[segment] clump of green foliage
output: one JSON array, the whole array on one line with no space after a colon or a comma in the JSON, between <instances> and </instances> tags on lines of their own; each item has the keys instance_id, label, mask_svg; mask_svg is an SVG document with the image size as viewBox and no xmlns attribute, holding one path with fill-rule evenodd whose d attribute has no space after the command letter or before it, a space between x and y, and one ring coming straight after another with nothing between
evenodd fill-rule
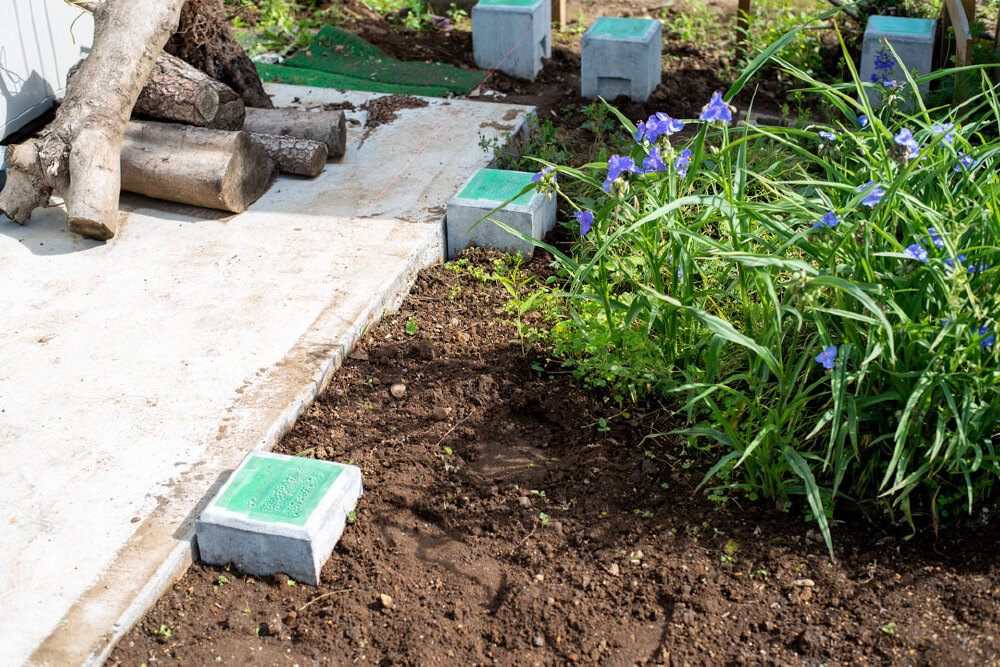
<instances>
[{"instance_id":1,"label":"clump of green foliage","mask_svg":"<svg viewBox=\"0 0 1000 667\"><path fill-rule=\"evenodd\" d=\"M982 71L977 93L956 108L927 108L919 94L919 84L948 72L890 82L861 82L851 64L851 82L829 86L780 56L799 32L794 30L775 41L748 65L724 97L716 94L699 117L695 137L675 146L675 135L685 123L659 113L636 125L618 114L623 129L634 139L628 151L576 169L547 162L536 187L560 197L571 182L579 194L568 198L581 238L569 255L543 243L560 265L562 289L538 288L530 298L555 324L542 342L592 384L609 386L624 401L652 395L671 402L688 423L674 433L701 447L715 462L703 483L724 491L775 500L801 497L832 551L830 523L837 502L874 503L914 525L916 515L937 523L968 511L997 488L1000 465L994 442L1000 411L1000 347L994 343L1000 322L1000 183L994 167L999 151L1000 102ZM799 128L734 126L728 101L767 63L779 64L838 116L832 124Z\"/></svg>"},{"instance_id":2,"label":"clump of green foliage","mask_svg":"<svg viewBox=\"0 0 1000 667\"><path fill-rule=\"evenodd\" d=\"M225 4L231 13L236 39L251 57L264 53L288 54L310 42L316 29L325 23L336 24L342 21L339 8L336 4L320 9L320 0L262 0L258 2L249 0L225 0Z\"/></svg>"}]
</instances>

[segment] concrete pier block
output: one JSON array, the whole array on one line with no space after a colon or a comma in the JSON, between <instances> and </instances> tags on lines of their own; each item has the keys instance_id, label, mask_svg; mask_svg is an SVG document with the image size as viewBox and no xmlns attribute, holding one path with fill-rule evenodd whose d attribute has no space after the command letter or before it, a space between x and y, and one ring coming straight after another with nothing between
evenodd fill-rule
<instances>
[{"instance_id":1,"label":"concrete pier block","mask_svg":"<svg viewBox=\"0 0 1000 667\"><path fill-rule=\"evenodd\" d=\"M657 20L603 17L598 18L582 38L581 67L581 95L590 99L601 97L611 101L620 95L627 95L634 101L646 101L661 81L662 24Z\"/></svg>"},{"instance_id":2,"label":"concrete pier block","mask_svg":"<svg viewBox=\"0 0 1000 667\"><path fill-rule=\"evenodd\" d=\"M907 72L916 70L918 76L930 74L937 20L876 15L869 18L864 35L860 74L862 81L879 83L894 80L905 86L904 67ZM886 62L879 54L885 47L884 40L890 43L902 62ZM872 105L879 108L884 92L869 90L867 94ZM921 93L927 93L927 83L920 86ZM902 108L913 108L911 99Z\"/></svg>"},{"instance_id":3,"label":"concrete pier block","mask_svg":"<svg viewBox=\"0 0 1000 667\"><path fill-rule=\"evenodd\" d=\"M520 252L530 257L535 249L532 244L516 237L487 219L476 225L481 219L516 194L526 185L531 184L532 173L480 168L447 205L446 229L448 258L452 259L468 246L496 248L509 253ZM494 213L491 217L526 235L539 240L554 227L557 205L555 196L536 192L528 192Z\"/></svg>"},{"instance_id":4,"label":"concrete pier block","mask_svg":"<svg viewBox=\"0 0 1000 667\"><path fill-rule=\"evenodd\" d=\"M542 58L551 58L551 0L480 0L471 11L474 59L477 67L491 70L495 68L511 76L533 81L542 67Z\"/></svg>"},{"instance_id":5,"label":"concrete pier block","mask_svg":"<svg viewBox=\"0 0 1000 667\"><path fill-rule=\"evenodd\" d=\"M347 517L362 494L361 471L355 466L251 450L196 521L196 536L201 559L212 564L234 564L240 571L261 575L284 573L303 583L318 585L322 565L329 557L344 529Z\"/></svg>"}]
</instances>

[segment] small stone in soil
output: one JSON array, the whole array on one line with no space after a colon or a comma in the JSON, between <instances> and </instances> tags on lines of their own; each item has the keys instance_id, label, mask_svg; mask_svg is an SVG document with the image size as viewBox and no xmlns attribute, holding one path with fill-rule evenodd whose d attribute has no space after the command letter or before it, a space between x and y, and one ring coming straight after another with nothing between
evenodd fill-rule
<instances>
[{"instance_id":1,"label":"small stone in soil","mask_svg":"<svg viewBox=\"0 0 1000 667\"><path fill-rule=\"evenodd\" d=\"M543 636L539 635L534 637L533 642L534 647L543 647L545 644L545 640Z\"/></svg>"},{"instance_id":2,"label":"small stone in soil","mask_svg":"<svg viewBox=\"0 0 1000 667\"><path fill-rule=\"evenodd\" d=\"M519 500L519 504L523 507L530 507L530 500L527 496L522 496Z\"/></svg>"},{"instance_id":3,"label":"small stone in soil","mask_svg":"<svg viewBox=\"0 0 1000 667\"><path fill-rule=\"evenodd\" d=\"M437 421L443 421L449 418L452 411L451 407L443 407L439 406L432 409L432 417Z\"/></svg>"},{"instance_id":4,"label":"small stone in soil","mask_svg":"<svg viewBox=\"0 0 1000 667\"><path fill-rule=\"evenodd\" d=\"M379 598L381 605L384 609L393 609L394 603L392 597L386 594L380 594Z\"/></svg>"},{"instance_id":5,"label":"small stone in soil","mask_svg":"<svg viewBox=\"0 0 1000 667\"><path fill-rule=\"evenodd\" d=\"M394 398L399 399L403 398L406 393L406 385L402 383L394 383L390 388L390 393Z\"/></svg>"}]
</instances>

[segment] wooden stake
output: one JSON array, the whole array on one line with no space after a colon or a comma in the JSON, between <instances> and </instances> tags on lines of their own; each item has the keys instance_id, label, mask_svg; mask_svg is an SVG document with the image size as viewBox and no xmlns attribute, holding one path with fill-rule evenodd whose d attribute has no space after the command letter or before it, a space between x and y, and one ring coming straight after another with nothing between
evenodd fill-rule
<instances>
[{"instance_id":1,"label":"wooden stake","mask_svg":"<svg viewBox=\"0 0 1000 667\"><path fill-rule=\"evenodd\" d=\"M746 54L746 46L748 41L749 19L751 8L751 0L739 0L738 4L737 19L736 52L736 56L737 60L741 60Z\"/></svg>"},{"instance_id":2,"label":"wooden stake","mask_svg":"<svg viewBox=\"0 0 1000 667\"><path fill-rule=\"evenodd\" d=\"M553 22L557 24L559 29L561 30L565 29L567 22L567 15L566 0L551 0L551 17Z\"/></svg>"}]
</instances>

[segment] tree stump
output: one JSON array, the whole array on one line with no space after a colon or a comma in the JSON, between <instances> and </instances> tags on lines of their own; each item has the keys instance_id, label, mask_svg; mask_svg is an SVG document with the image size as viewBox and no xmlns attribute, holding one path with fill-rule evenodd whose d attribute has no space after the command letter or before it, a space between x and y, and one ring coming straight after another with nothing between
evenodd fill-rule
<instances>
[{"instance_id":1,"label":"tree stump","mask_svg":"<svg viewBox=\"0 0 1000 667\"><path fill-rule=\"evenodd\" d=\"M265 92L256 69L244 51L232 36L221 0L187 0L181 12L178 30L170 39L166 47L167 52L182 59L209 76L222 82L237 92L248 107L273 108L273 104Z\"/></svg>"}]
</instances>

